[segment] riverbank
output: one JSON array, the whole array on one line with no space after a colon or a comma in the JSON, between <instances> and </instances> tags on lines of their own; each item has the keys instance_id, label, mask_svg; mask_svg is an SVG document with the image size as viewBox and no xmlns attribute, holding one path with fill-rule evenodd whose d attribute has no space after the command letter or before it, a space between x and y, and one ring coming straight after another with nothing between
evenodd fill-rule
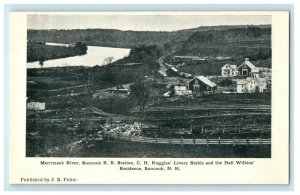
<instances>
[{"instance_id":1,"label":"riverbank","mask_svg":"<svg viewBox=\"0 0 300 195\"><path fill-rule=\"evenodd\" d=\"M70 47L58 45L50 45L43 43L28 42L27 45L27 62L34 62L38 61L39 65L43 66L43 63L47 60L49 60L63 58L80 55L83 55L87 53L87 48L86 44L82 43L77 43L73 46L68 46Z\"/></svg>"}]
</instances>

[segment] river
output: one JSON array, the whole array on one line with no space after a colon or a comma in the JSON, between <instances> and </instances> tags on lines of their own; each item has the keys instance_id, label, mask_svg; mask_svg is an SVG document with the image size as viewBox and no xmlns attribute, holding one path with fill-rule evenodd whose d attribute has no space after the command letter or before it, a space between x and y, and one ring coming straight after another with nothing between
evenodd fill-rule
<instances>
[{"instance_id":1,"label":"river","mask_svg":"<svg viewBox=\"0 0 300 195\"><path fill-rule=\"evenodd\" d=\"M123 48L99 47L100 46L88 46L87 54L79 56L68 57L64 58L49 60L45 61L43 67L43 68L54 67L76 66L87 66L91 67L97 65L102 65L106 57L114 57L113 61L115 61L123 58L129 55L131 49ZM40 68L39 62L37 61L38 62L33 62L27 63L27 68ZM46 43L46 45L66 46L65 44L53 43Z\"/></svg>"}]
</instances>

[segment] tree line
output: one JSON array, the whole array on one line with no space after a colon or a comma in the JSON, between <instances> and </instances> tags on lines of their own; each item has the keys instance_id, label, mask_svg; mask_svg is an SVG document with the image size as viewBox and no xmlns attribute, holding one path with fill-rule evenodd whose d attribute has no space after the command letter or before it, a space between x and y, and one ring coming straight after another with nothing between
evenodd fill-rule
<instances>
[{"instance_id":1,"label":"tree line","mask_svg":"<svg viewBox=\"0 0 300 195\"><path fill-rule=\"evenodd\" d=\"M78 42L73 46L66 47L62 46L55 46L42 44L40 43L28 42L27 45L27 62L31 62L38 61L41 66L43 66L44 61L48 60L61 58L79 55L83 55L87 53L87 49L88 49L86 44L82 42Z\"/></svg>"}]
</instances>

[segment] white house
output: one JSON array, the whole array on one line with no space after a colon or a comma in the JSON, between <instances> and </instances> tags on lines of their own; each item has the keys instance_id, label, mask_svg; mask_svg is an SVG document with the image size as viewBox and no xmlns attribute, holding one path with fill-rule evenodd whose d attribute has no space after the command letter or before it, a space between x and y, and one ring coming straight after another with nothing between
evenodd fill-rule
<instances>
[{"instance_id":1,"label":"white house","mask_svg":"<svg viewBox=\"0 0 300 195\"><path fill-rule=\"evenodd\" d=\"M120 85L117 87L108 88L102 91L109 93L113 95L118 95L123 96L121 95L127 96L129 95L131 91L130 89L131 83L127 84Z\"/></svg>"},{"instance_id":2,"label":"white house","mask_svg":"<svg viewBox=\"0 0 300 195\"><path fill-rule=\"evenodd\" d=\"M239 72L237 69L237 65L235 65L225 64L221 69L221 73L222 77L229 77L236 76L240 73Z\"/></svg>"},{"instance_id":3,"label":"white house","mask_svg":"<svg viewBox=\"0 0 300 195\"><path fill-rule=\"evenodd\" d=\"M172 95L179 96L188 95L192 95L192 91L187 89L189 88L185 85L179 84L176 85L172 85L170 88L170 90L163 94L164 97L168 97Z\"/></svg>"},{"instance_id":4,"label":"white house","mask_svg":"<svg viewBox=\"0 0 300 195\"><path fill-rule=\"evenodd\" d=\"M262 67L256 67L255 69L251 70L251 77L256 78L264 78L271 74L271 70L270 68Z\"/></svg>"},{"instance_id":5,"label":"white house","mask_svg":"<svg viewBox=\"0 0 300 195\"><path fill-rule=\"evenodd\" d=\"M27 102L27 109L30 110L45 110L45 103L43 102Z\"/></svg>"},{"instance_id":6,"label":"white house","mask_svg":"<svg viewBox=\"0 0 300 195\"><path fill-rule=\"evenodd\" d=\"M192 93L192 91L187 89L189 88L185 85L174 85L176 86L172 86L171 89L172 90L174 91L174 95L191 95Z\"/></svg>"},{"instance_id":7,"label":"white house","mask_svg":"<svg viewBox=\"0 0 300 195\"><path fill-rule=\"evenodd\" d=\"M258 68L254 68L256 69L251 70L251 77L256 78L260 78L260 69Z\"/></svg>"},{"instance_id":8,"label":"white house","mask_svg":"<svg viewBox=\"0 0 300 195\"><path fill-rule=\"evenodd\" d=\"M265 92L267 89L267 80L264 78L253 78L249 77L246 79L242 79L237 81L237 93L250 93L261 92Z\"/></svg>"}]
</instances>

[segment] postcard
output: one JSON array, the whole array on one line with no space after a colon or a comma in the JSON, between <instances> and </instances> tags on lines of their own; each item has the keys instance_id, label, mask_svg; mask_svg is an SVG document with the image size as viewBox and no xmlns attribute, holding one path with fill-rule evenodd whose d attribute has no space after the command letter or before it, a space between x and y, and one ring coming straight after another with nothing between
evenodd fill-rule
<instances>
[{"instance_id":1,"label":"postcard","mask_svg":"<svg viewBox=\"0 0 300 195\"><path fill-rule=\"evenodd\" d=\"M146 12L10 12L9 31L9 178L10 184L289 184L289 13L282 11L253 11Z\"/></svg>"}]
</instances>

